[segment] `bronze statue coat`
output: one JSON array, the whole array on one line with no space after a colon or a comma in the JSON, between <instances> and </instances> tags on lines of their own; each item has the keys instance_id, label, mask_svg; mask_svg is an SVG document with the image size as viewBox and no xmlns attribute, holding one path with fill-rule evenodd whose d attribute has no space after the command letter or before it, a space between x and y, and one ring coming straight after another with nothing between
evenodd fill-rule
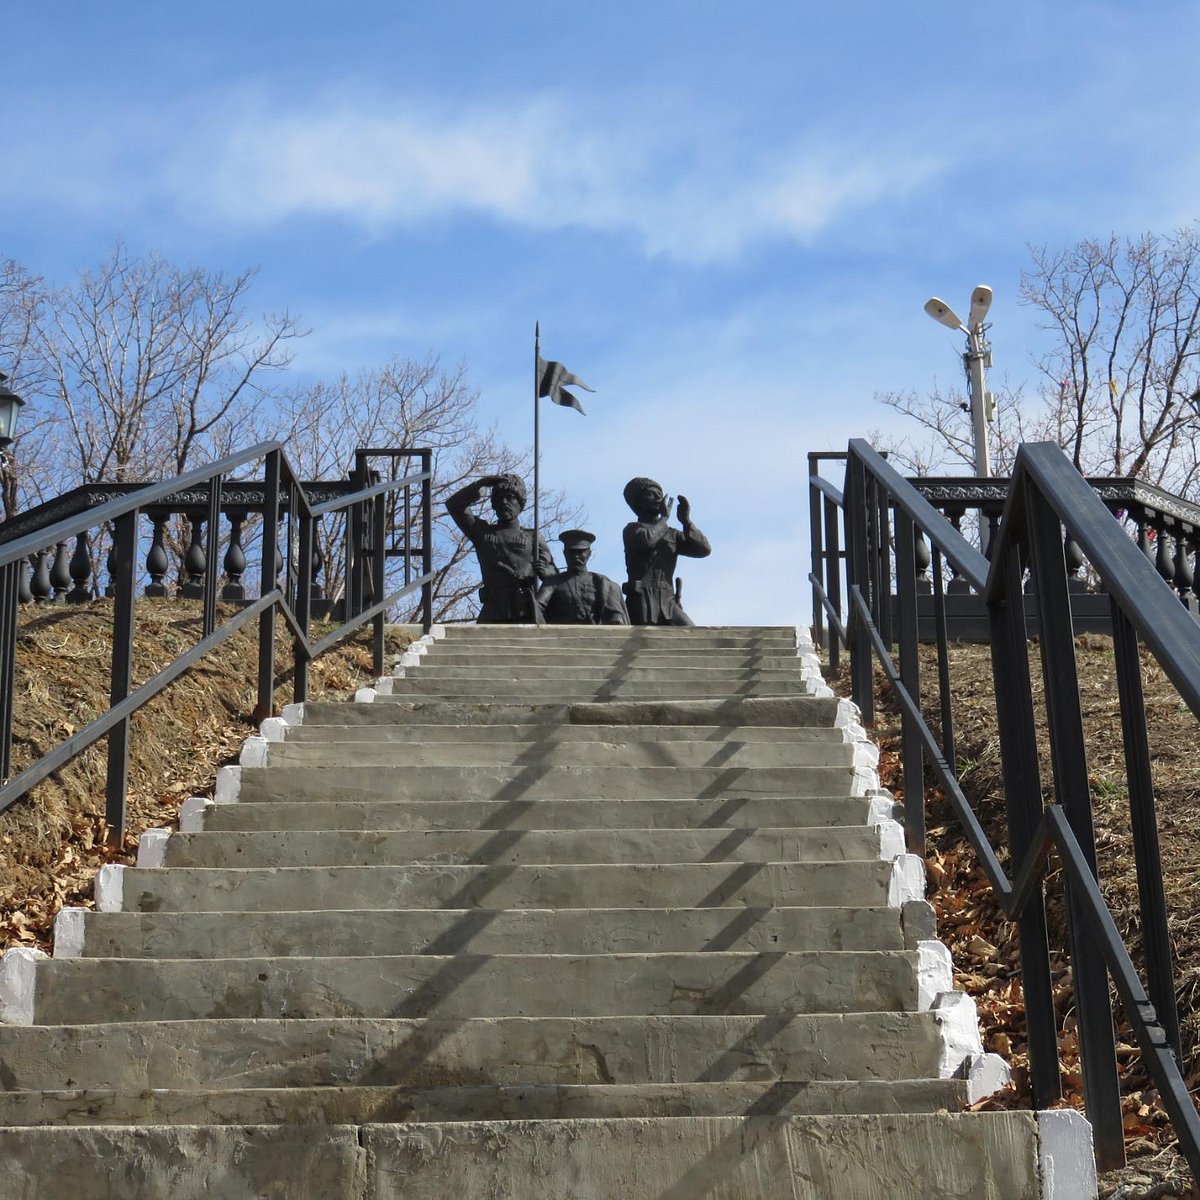
<instances>
[{"instance_id":1,"label":"bronze statue coat","mask_svg":"<svg viewBox=\"0 0 1200 1200\"><path fill-rule=\"evenodd\" d=\"M623 535L628 580L624 587L630 620L632 624L691 626L693 622L675 599L673 579L678 556L704 558L712 552L706 536L693 526L686 530L671 528L665 517L652 522L637 521L626 524Z\"/></svg>"},{"instance_id":2,"label":"bronze statue coat","mask_svg":"<svg viewBox=\"0 0 1200 1200\"><path fill-rule=\"evenodd\" d=\"M629 625L629 619L618 585L611 579L598 573L585 570L560 575L540 589L537 599L547 623L610 625Z\"/></svg>"}]
</instances>

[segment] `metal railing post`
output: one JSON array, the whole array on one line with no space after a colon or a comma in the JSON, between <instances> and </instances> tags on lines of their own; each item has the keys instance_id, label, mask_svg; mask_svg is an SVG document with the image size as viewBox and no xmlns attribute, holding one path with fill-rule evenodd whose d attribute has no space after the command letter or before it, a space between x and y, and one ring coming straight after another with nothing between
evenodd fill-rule
<instances>
[{"instance_id":1,"label":"metal railing post","mask_svg":"<svg viewBox=\"0 0 1200 1200\"><path fill-rule=\"evenodd\" d=\"M825 590L830 603L838 615L842 617L841 573L839 527L839 508L832 499L824 498L825 540ZM841 644L835 630L830 628L827 640L830 671L835 674L840 667Z\"/></svg>"},{"instance_id":2,"label":"metal railing post","mask_svg":"<svg viewBox=\"0 0 1200 1200\"><path fill-rule=\"evenodd\" d=\"M299 516L299 528L298 571L299 579L295 615L304 640L308 639L310 626L312 593L311 581L316 521L303 509ZM293 661L294 665L293 688L293 699L297 704L307 700L308 690L309 663L307 654L302 652L298 637L294 640Z\"/></svg>"},{"instance_id":3,"label":"metal railing post","mask_svg":"<svg viewBox=\"0 0 1200 1200\"><path fill-rule=\"evenodd\" d=\"M422 480L422 572L427 578L422 587L422 623L424 632L429 634L433 623L433 582L431 577L433 568L432 465L432 451L424 449L421 453L422 472L424 476Z\"/></svg>"},{"instance_id":4,"label":"metal railing post","mask_svg":"<svg viewBox=\"0 0 1200 1200\"><path fill-rule=\"evenodd\" d=\"M897 509L895 513L895 536L897 608L896 630L899 644L899 670L902 684L919 709L921 697L920 688L915 527L911 517ZM901 716L901 741L902 745L906 841L910 853L925 856L924 758L921 740L916 721L906 710Z\"/></svg>"},{"instance_id":5,"label":"metal railing post","mask_svg":"<svg viewBox=\"0 0 1200 1200\"><path fill-rule=\"evenodd\" d=\"M1060 522L1050 504L1034 486L1026 486L1026 511L1038 616L1047 719L1056 798L1068 820L1093 877L1097 875L1095 841L1070 604ZM1094 1131L1098 1166L1103 1170L1119 1169L1125 1162L1123 1125L1107 967L1094 946L1083 911L1068 879L1068 932L1081 1054L1086 1109Z\"/></svg>"},{"instance_id":6,"label":"metal railing post","mask_svg":"<svg viewBox=\"0 0 1200 1200\"><path fill-rule=\"evenodd\" d=\"M869 604L869 556L865 466L855 454L847 459L847 475L845 497L847 544L848 619L850 626L852 697L860 709L863 721L868 724L873 723L874 713L872 651L869 632L856 611L852 598L855 587Z\"/></svg>"},{"instance_id":7,"label":"metal railing post","mask_svg":"<svg viewBox=\"0 0 1200 1200\"><path fill-rule=\"evenodd\" d=\"M383 496L376 496L373 501L371 528L372 532L372 558L370 566L372 587L372 604L385 597L386 507ZM372 640L374 674L377 678L383 675L385 666L385 613L380 612L372 620L373 631Z\"/></svg>"},{"instance_id":8,"label":"metal railing post","mask_svg":"<svg viewBox=\"0 0 1200 1200\"><path fill-rule=\"evenodd\" d=\"M11 772L12 729L14 713L14 697L17 615L23 562L13 562L0 569L0 782L7 780Z\"/></svg>"},{"instance_id":9,"label":"metal railing post","mask_svg":"<svg viewBox=\"0 0 1200 1200\"><path fill-rule=\"evenodd\" d=\"M202 636L206 637L213 633L216 627L216 618L218 590L217 585L220 571L219 547L222 489L221 475L216 475L209 481L209 500L208 504L206 554L202 615Z\"/></svg>"},{"instance_id":10,"label":"metal railing post","mask_svg":"<svg viewBox=\"0 0 1200 1200\"><path fill-rule=\"evenodd\" d=\"M1023 571L1015 546L1006 550L998 569L994 561L992 571L1002 570L1003 599L989 601L992 665L1006 802L1010 861L1014 869L1024 861L1041 820L1043 805L1028 656L1028 645L1022 581ZM1017 918L1033 1099L1037 1108L1049 1108L1062 1094L1044 892L1039 884Z\"/></svg>"},{"instance_id":11,"label":"metal railing post","mask_svg":"<svg viewBox=\"0 0 1200 1200\"><path fill-rule=\"evenodd\" d=\"M136 598L135 582L138 510L134 509L117 517L114 523L113 559L116 572L114 606L109 708L114 707L129 695L132 684L134 613ZM125 833L128 766L129 718L125 717L109 732L107 741L106 804L107 840L110 844L121 847Z\"/></svg>"},{"instance_id":12,"label":"metal railing post","mask_svg":"<svg viewBox=\"0 0 1200 1200\"><path fill-rule=\"evenodd\" d=\"M282 455L280 450L271 450L266 456L264 466L264 507L262 537L262 549L261 588L264 595L273 590L276 577L280 490ZM256 723L270 717L274 710L275 650L274 646L275 606L271 605L259 618L259 649L257 702L253 717Z\"/></svg>"},{"instance_id":13,"label":"metal railing post","mask_svg":"<svg viewBox=\"0 0 1200 1200\"><path fill-rule=\"evenodd\" d=\"M823 498L813 483L819 472L819 463L811 453L808 458L809 472L808 496L810 536L810 573L819 580L827 595L829 590L826 568L825 540L822 535ZM820 648L828 650L823 606L819 587L815 582L812 586L812 631L815 644Z\"/></svg>"},{"instance_id":14,"label":"metal railing post","mask_svg":"<svg viewBox=\"0 0 1200 1200\"><path fill-rule=\"evenodd\" d=\"M1181 1044L1159 838L1158 832L1137 631L1114 598L1110 599L1115 661L1139 899L1142 938L1150 1000L1178 1061L1182 1064Z\"/></svg>"}]
</instances>

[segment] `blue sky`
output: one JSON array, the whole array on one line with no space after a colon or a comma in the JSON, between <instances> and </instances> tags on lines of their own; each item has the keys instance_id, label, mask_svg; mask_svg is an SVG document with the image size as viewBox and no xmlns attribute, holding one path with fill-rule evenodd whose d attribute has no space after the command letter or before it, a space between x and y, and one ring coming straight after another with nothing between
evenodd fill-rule
<instances>
[{"instance_id":1,"label":"blue sky","mask_svg":"<svg viewBox=\"0 0 1200 1200\"><path fill-rule=\"evenodd\" d=\"M483 394L481 412L514 445L531 439L530 361L534 320L541 320L545 356L560 359L597 389L585 418L548 406L543 415L543 479L587 506L598 568L620 578L621 485L633 474L650 474L689 498L715 555L684 568L686 605L698 621L795 622L807 614L804 456L897 420L873 399L877 391L957 382L959 339L920 311L931 293L963 307L976 282L992 285L995 361L1014 383L1030 377L1041 334L1016 294L1029 243L1067 246L1083 237L1170 230L1200 216L1200 111L1190 97L1200 49L1200 4L1190 3L948 5L760 3L345 3L257 0L189 7L156 3L25 5L0 0L6 94L0 114L0 252L59 283L105 257L118 237L132 250L230 271L259 266L251 300L260 310L292 309L313 332L298 346L295 372L316 378L433 350L450 364L464 359Z\"/></svg>"}]
</instances>

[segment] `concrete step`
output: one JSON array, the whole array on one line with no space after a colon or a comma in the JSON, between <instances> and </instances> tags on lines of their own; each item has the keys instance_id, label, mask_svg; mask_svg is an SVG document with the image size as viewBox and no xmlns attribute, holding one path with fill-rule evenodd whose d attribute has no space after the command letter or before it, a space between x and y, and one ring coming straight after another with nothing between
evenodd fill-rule
<instances>
[{"instance_id":1,"label":"concrete step","mask_svg":"<svg viewBox=\"0 0 1200 1200\"><path fill-rule=\"evenodd\" d=\"M746 1082L642 1085L596 1084L568 1085L498 1085L282 1088L148 1091L141 1093L74 1090L0 1093L0 1123L6 1126L125 1123L288 1124L411 1122L479 1120L579 1120L719 1116L734 1112L766 1112L774 1116L853 1113L935 1112L964 1105L968 1090L964 1080Z\"/></svg>"},{"instance_id":2,"label":"concrete step","mask_svg":"<svg viewBox=\"0 0 1200 1200\"><path fill-rule=\"evenodd\" d=\"M918 898L907 860L830 863L736 863L495 866L426 865L386 867L354 867L122 869L104 876L99 887L101 908L120 908L141 912L329 910L333 909L440 908L497 909L524 908L802 906L879 907Z\"/></svg>"},{"instance_id":3,"label":"concrete step","mask_svg":"<svg viewBox=\"0 0 1200 1200\"><path fill-rule=\"evenodd\" d=\"M737 684L750 680L789 680L801 675L801 660L793 658L791 666L786 668L732 667L710 659L694 665L682 667L643 664L640 659L604 666L578 662L572 664L555 666L538 664L494 665L478 660L468 665L445 665L433 655L427 655L418 667L406 668L405 678L415 680L513 681L534 684L564 681L589 681L626 684L651 683Z\"/></svg>"},{"instance_id":4,"label":"concrete step","mask_svg":"<svg viewBox=\"0 0 1200 1200\"><path fill-rule=\"evenodd\" d=\"M353 1086L539 1085L617 1083L625 1085L789 1079L823 1080L897 1080L940 1077L947 1049L938 1017L928 1013L790 1014L766 1021L757 1016L474 1018L463 1021L395 1019L271 1020L266 1018L49 1026L0 1026L0 1054L5 1092L51 1090L64 1087L126 1091Z\"/></svg>"},{"instance_id":5,"label":"concrete step","mask_svg":"<svg viewBox=\"0 0 1200 1200\"><path fill-rule=\"evenodd\" d=\"M547 800L502 802L482 801L318 801L221 804L208 804L202 815L203 830L274 830L543 829L600 829L619 828L666 829L794 827L869 825L897 816L898 806L882 797L741 798L718 800Z\"/></svg>"},{"instance_id":6,"label":"concrete step","mask_svg":"<svg viewBox=\"0 0 1200 1200\"><path fill-rule=\"evenodd\" d=\"M460 951L482 954L575 954L734 951L913 949L918 941L934 937L932 911L921 901L900 908L792 907L764 908L747 907L674 909L347 910L260 912L99 912L76 909L59 918L55 932L55 957L186 958L448 954Z\"/></svg>"},{"instance_id":7,"label":"concrete step","mask_svg":"<svg viewBox=\"0 0 1200 1200\"><path fill-rule=\"evenodd\" d=\"M713 725L834 726L841 702L832 698L805 695L790 697L723 697L698 701L641 701L558 703L521 702L494 704L391 697L386 704L311 702L286 708L302 719L304 725L368 726L401 724L478 725L507 725L516 723L538 726L636 724L660 726Z\"/></svg>"},{"instance_id":8,"label":"concrete step","mask_svg":"<svg viewBox=\"0 0 1200 1200\"><path fill-rule=\"evenodd\" d=\"M415 769L346 766L337 768L297 767L240 768L240 800L247 802L322 800L479 800L502 801L545 799L707 799L752 795L861 796L876 786L875 772L855 767L786 767L782 768L726 767L684 768L662 767L581 767L532 765L528 767L470 767L440 766Z\"/></svg>"},{"instance_id":9,"label":"concrete step","mask_svg":"<svg viewBox=\"0 0 1200 1200\"><path fill-rule=\"evenodd\" d=\"M897 822L882 825L805 828L729 829L657 829L555 830L277 831L176 833L166 841L165 867L273 867L395 865L413 863L507 865L591 863L778 862L831 862L892 858L904 852L903 829Z\"/></svg>"},{"instance_id":10,"label":"concrete step","mask_svg":"<svg viewBox=\"0 0 1200 1200\"><path fill-rule=\"evenodd\" d=\"M415 1131L412 1124L227 1126L151 1125L0 1129L0 1194L23 1200L62 1195L77 1200L170 1196L172 1200L248 1200L318 1197L342 1200L436 1200L484 1196L517 1200L688 1200L778 1200L783 1187L791 1200L928 1200L932 1197L970 1197L974 1200L1034 1200L1052 1195L1041 1179L1055 1178L1058 1200L1095 1195L1094 1176L1068 1157L1082 1120L1076 1113L989 1112L985 1113L887 1114L571 1120L430 1123Z\"/></svg>"},{"instance_id":11,"label":"concrete step","mask_svg":"<svg viewBox=\"0 0 1200 1200\"><path fill-rule=\"evenodd\" d=\"M917 1011L929 1006L937 992L950 989L949 964L933 978L921 951L875 951L723 952L638 955L481 955L238 959L234 960L50 959L38 962L31 1023L40 1025L252 1017L280 1018L683 1015Z\"/></svg>"},{"instance_id":12,"label":"concrete step","mask_svg":"<svg viewBox=\"0 0 1200 1200\"><path fill-rule=\"evenodd\" d=\"M434 645L438 648L448 648L459 642L474 647L494 643L510 642L519 645L543 644L558 642L571 646L604 645L627 645L644 646L670 644L691 646L738 646L750 644L811 644L811 639L805 630L787 626L772 627L696 626L686 628L637 626L571 626L463 625L446 626L446 637Z\"/></svg>"},{"instance_id":13,"label":"concrete step","mask_svg":"<svg viewBox=\"0 0 1200 1200\"><path fill-rule=\"evenodd\" d=\"M533 742L504 744L443 742L294 742L290 740L269 744L266 761L268 766L361 767L487 766L668 767L700 768L713 766L763 768L803 766L851 766L858 759L866 760L853 744L844 742L740 742L733 738L716 741L662 741L607 742L601 741Z\"/></svg>"},{"instance_id":14,"label":"concrete step","mask_svg":"<svg viewBox=\"0 0 1200 1200\"><path fill-rule=\"evenodd\" d=\"M793 668L801 661L796 650L746 650L733 648L724 650L673 648L658 650L641 650L632 655L619 649L565 647L557 650L532 647L525 648L434 649L421 657L417 670L427 666L490 667L571 666L608 668L633 662L640 667L721 667L726 669Z\"/></svg>"},{"instance_id":15,"label":"concrete step","mask_svg":"<svg viewBox=\"0 0 1200 1200\"><path fill-rule=\"evenodd\" d=\"M438 746L472 744L524 747L532 746L574 746L581 743L624 744L676 742L717 743L724 741L749 744L781 742L792 744L840 745L849 741L846 729L810 726L746 726L564 725L546 728L532 724L456 725L387 724L365 727L360 724L303 724L287 728L286 745L431 745Z\"/></svg>"},{"instance_id":16,"label":"concrete step","mask_svg":"<svg viewBox=\"0 0 1200 1200\"><path fill-rule=\"evenodd\" d=\"M760 696L800 696L812 693L812 685L796 672L784 672L779 679L748 678L744 680L642 681L625 682L619 679L514 679L444 678L431 672L417 672L411 677L391 679L391 696L379 695L378 701L387 701L392 697L403 700L421 696L478 701L567 702L590 700L654 700L725 699L731 695Z\"/></svg>"}]
</instances>

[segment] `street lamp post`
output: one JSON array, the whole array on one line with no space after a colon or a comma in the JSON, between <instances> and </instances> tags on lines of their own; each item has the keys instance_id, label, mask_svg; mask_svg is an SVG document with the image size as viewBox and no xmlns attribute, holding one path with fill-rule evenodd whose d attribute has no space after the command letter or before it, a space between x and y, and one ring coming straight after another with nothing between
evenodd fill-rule
<instances>
[{"instance_id":1,"label":"street lamp post","mask_svg":"<svg viewBox=\"0 0 1200 1200\"><path fill-rule=\"evenodd\" d=\"M8 375L0 373L0 453L14 442L18 415L24 401L7 386Z\"/></svg>"},{"instance_id":2,"label":"street lamp post","mask_svg":"<svg viewBox=\"0 0 1200 1200\"><path fill-rule=\"evenodd\" d=\"M986 340L984 320L992 302L992 288L979 284L972 293L969 319L966 325L952 309L936 296L924 305L924 311L941 324L967 334L967 347L963 357L969 388L976 476L986 478L992 475L988 442L988 426L994 414L995 405L994 396L986 387L986 369L992 365L990 343Z\"/></svg>"}]
</instances>

